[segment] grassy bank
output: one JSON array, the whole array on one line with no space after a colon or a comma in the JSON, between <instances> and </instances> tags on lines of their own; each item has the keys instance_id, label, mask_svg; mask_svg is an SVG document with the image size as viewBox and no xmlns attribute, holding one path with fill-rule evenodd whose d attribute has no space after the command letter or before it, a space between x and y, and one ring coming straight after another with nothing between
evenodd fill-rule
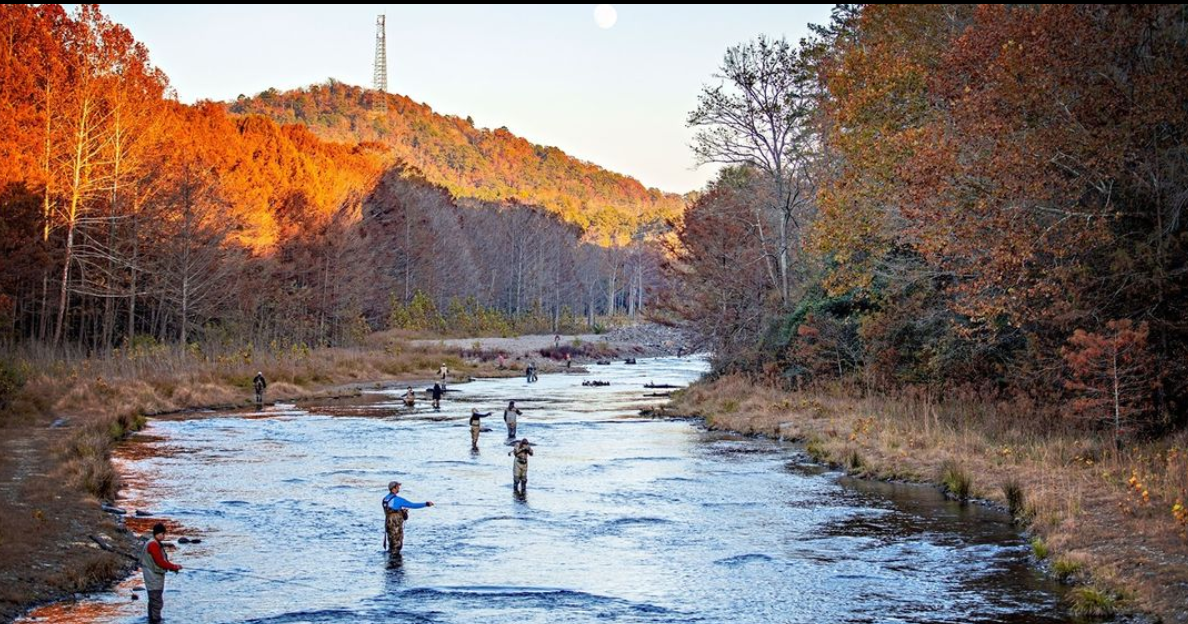
<instances>
[{"instance_id":1,"label":"grassy bank","mask_svg":"<svg viewBox=\"0 0 1188 624\"><path fill-rule=\"evenodd\" d=\"M0 621L9 621L29 606L101 587L126 573L127 562L98 548L90 536L99 536L127 550L133 541L99 505L113 499L120 486L119 476L109 461L115 444L145 424L150 415L197 408L247 406L252 399L251 380L261 370L269 381L266 397L269 401L348 394L365 382L430 379L444 361L454 377L519 375L517 370L497 370L492 354L464 354L462 349L431 344L410 345L392 334L375 334L364 347L349 349L249 349L217 354L147 345L102 358L74 357L27 350L8 359L24 382L0 415L0 502L7 512L0 514Z\"/></svg>"},{"instance_id":2,"label":"grassy bank","mask_svg":"<svg viewBox=\"0 0 1188 624\"><path fill-rule=\"evenodd\" d=\"M1168 623L1188 623L1188 486L1188 434L1116 450L1110 438L1095 438L1066 427L1055 414L1026 403L988 403L952 395L940 401L925 395L865 396L854 387L791 393L757 384L741 377L725 377L680 391L670 407L675 413L704 416L708 427L803 441L812 456L865 477L935 483L957 498L975 498L999 503L1033 534L1034 556L1056 576L1077 587L1069 593L1070 610L1088 616L1134 610L1152 612Z\"/></svg>"}]
</instances>

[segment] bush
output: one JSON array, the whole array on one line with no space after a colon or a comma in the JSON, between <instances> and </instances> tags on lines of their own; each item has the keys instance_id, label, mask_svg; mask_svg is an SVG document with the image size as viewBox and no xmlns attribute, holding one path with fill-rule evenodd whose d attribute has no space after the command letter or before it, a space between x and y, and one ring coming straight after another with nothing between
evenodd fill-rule
<instances>
[{"instance_id":1,"label":"bush","mask_svg":"<svg viewBox=\"0 0 1188 624\"><path fill-rule=\"evenodd\" d=\"M120 484L120 479L118 474L106 457L102 455L90 455L83 457L78 457L68 462L67 466L75 484L81 487L82 489L100 499L112 499L118 491Z\"/></svg>"},{"instance_id":2,"label":"bush","mask_svg":"<svg viewBox=\"0 0 1188 624\"><path fill-rule=\"evenodd\" d=\"M1031 545L1033 553L1037 560L1043 561L1048 558L1050 551L1048 546L1040 537L1034 537L1031 541Z\"/></svg>"},{"instance_id":3,"label":"bush","mask_svg":"<svg viewBox=\"0 0 1188 624\"><path fill-rule=\"evenodd\" d=\"M1112 594L1090 586L1081 586L1070 591L1066 598L1070 605L1070 613L1076 617L1103 618L1113 616L1117 611L1117 598Z\"/></svg>"},{"instance_id":4,"label":"bush","mask_svg":"<svg viewBox=\"0 0 1188 624\"><path fill-rule=\"evenodd\" d=\"M1017 481L1012 480L1003 484L1003 490L1007 503L1009 512L1013 519L1019 520L1023 518L1026 504L1025 495L1021 486Z\"/></svg>"},{"instance_id":5,"label":"bush","mask_svg":"<svg viewBox=\"0 0 1188 624\"><path fill-rule=\"evenodd\" d=\"M972 491L972 477L953 460L947 460L942 464L941 471L941 482L947 492L958 499L963 501L969 499Z\"/></svg>"},{"instance_id":6,"label":"bush","mask_svg":"<svg viewBox=\"0 0 1188 624\"><path fill-rule=\"evenodd\" d=\"M26 377L24 372L18 364L6 359L0 359L0 410L6 410L13 398L19 393L26 383Z\"/></svg>"},{"instance_id":7,"label":"bush","mask_svg":"<svg viewBox=\"0 0 1188 624\"><path fill-rule=\"evenodd\" d=\"M1083 569L1083 565L1079 562L1062 557L1055 560L1052 564L1052 570L1055 576L1062 582L1067 582L1071 579Z\"/></svg>"}]
</instances>

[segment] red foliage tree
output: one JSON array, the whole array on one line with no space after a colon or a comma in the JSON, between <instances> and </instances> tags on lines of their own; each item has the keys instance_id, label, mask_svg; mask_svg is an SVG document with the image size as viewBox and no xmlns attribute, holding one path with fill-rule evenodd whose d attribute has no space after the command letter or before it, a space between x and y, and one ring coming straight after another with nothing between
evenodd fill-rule
<instances>
[{"instance_id":1,"label":"red foliage tree","mask_svg":"<svg viewBox=\"0 0 1188 624\"><path fill-rule=\"evenodd\" d=\"M1151 355L1148 349L1148 327L1146 323L1135 325L1129 320L1108 321L1104 332L1089 332L1077 329L1061 352L1070 373L1064 385L1077 396L1069 405L1071 413L1098 423L1110 423L1116 444L1135 427L1148 424L1153 413L1152 396L1158 385Z\"/></svg>"}]
</instances>

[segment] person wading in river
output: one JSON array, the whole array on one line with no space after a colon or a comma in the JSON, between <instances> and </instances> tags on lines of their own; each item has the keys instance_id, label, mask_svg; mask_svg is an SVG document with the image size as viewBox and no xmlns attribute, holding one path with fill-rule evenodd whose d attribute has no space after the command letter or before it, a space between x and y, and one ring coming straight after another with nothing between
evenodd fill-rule
<instances>
[{"instance_id":1,"label":"person wading in river","mask_svg":"<svg viewBox=\"0 0 1188 624\"><path fill-rule=\"evenodd\" d=\"M472 445L472 451L478 451L478 441L481 428L481 418L492 416L492 412L483 413L479 413L477 409L473 407L469 421Z\"/></svg>"},{"instance_id":2,"label":"person wading in river","mask_svg":"<svg viewBox=\"0 0 1188 624\"><path fill-rule=\"evenodd\" d=\"M532 383L537 381L538 377L536 365L534 361L529 361L529 362L526 368L526 378L528 383Z\"/></svg>"},{"instance_id":3,"label":"person wading in river","mask_svg":"<svg viewBox=\"0 0 1188 624\"><path fill-rule=\"evenodd\" d=\"M403 402L405 406L410 407L415 407L415 394L410 385L406 392L403 396Z\"/></svg>"},{"instance_id":4,"label":"person wading in river","mask_svg":"<svg viewBox=\"0 0 1188 624\"><path fill-rule=\"evenodd\" d=\"M511 440L516 437L517 421L517 417L522 414L521 410L516 408L514 401L509 401L508 407L505 410L503 415L507 428L507 439Z\"/></svg>"},{"instance_id":5,"label":"person wading in river","mask_svg":"<svg viewBox=\"0 0 1188 624\"><path fill-rule=\"evenodd\" d=\"M431 388L432 405L435 410L440 410L440 403L444 390L440 383L435 383L432 389Z\"/></svg>"},{"instance_id":6,"label":"person wading in river","mask_svg":"<svg viewBox=\"0 0 1188 624\"><path fill-rule=\"evenodd\" d=\"M391 481L388 486L389 494L383 498L383 507L385 514L385 546L391 554L400 554L403 546L404 532L404 523L408 517L408 509L417 509L434 506L434 502L428 501L421 503L414 503L403 498L398 495L402 484L396 481Z\"/></svg>"},{"instance_id":7,"label":"person wading in river","mask_svg":"<svg viewBox=\"0 0 1188 624\"><path fill-rule=\"evenodd\" d=\"M513 491L517 494L525 494L526 492L528 461L528 457L534 455L529 439L525 438L518 441L508 455L515 457L513 464Z\"/></svg>"},{"instance_id":8,"label":"person wading in river","mask_svg":"<svg viewBox=\"0 0 1188 624\"><path fill-rule=\"evenodd\" d=\"M255 401L257 405L262 405L264 398L264 391L267 386L267 382L261 370L253 380L253 386L255 393Z\"/></svg>"},{"instance_id":9,"label":"person wading in river","mask_svg":"<svg viewBox=\"0 0 1188 624\"><path fill-rule=\"evenodd\" d=\"M145 586L148 596L148 619L151 624L156 624L162 622L163 595L165 580L166 571L180 572L183 566L170 562L162 544L166 533L166 528L163 523L156 523L152 529L152 536L144 545L140 554L139 563L143 574Z\"/></svg>"}]
</instances>

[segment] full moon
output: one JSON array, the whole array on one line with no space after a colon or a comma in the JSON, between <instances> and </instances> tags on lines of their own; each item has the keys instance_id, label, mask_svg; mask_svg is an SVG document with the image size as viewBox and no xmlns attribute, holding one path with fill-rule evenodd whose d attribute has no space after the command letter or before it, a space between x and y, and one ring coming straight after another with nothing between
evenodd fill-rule
<instances>
[{"instance_id":1,"label":"full moon","mask_svg":"<svg viewBox=\"0 0 1188 624\"><path fill-rule=\"evenodd\" d=\"M617 20L617 12L613 6L608 4L601 4L595 6L594 13L594 18L597 25L603 29L608 29L614 26Z\"/></svg>"}]
</instances>

